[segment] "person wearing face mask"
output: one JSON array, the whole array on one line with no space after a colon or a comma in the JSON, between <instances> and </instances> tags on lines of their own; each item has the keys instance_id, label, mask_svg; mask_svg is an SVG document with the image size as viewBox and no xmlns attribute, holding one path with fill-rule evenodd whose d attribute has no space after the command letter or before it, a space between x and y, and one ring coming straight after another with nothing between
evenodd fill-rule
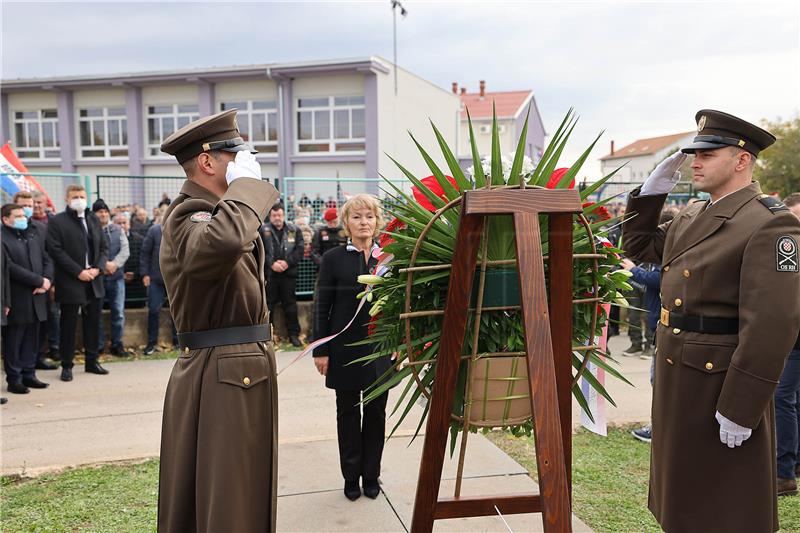
<instances>
[{"instance_id":1,"label":"person wearing face mask","mask_svg":"<svg viewBox=\"0 0 800 533\"><path fill-rule=\"evenodd\" d=\"M61 381L73 381L72 371L75 348L75 336L79 312L82 317L85 354L85 372L102 375L109 372L98 363L98 325L105 289L101 274L108 260L108 244L97 217L87 209L87 195L83 185L73 184L67 187L66 196L67 208L49 221L47 235L47 250L55 264L55 297L61 308L60 333Z\"/></svg>"},{"instance_id":2,"label":"person wearing face mask","mask_svg":"<svg viewBox=\"0 0 800 533\"><path fill-rule=\"evenodd\" d=\"M28 234L39 241L42 250L46 249L46 222L41 222L35 218L36 212L36 193L43 199L43 195L38 191L35 193L26 191L19 191L13 196L12 203L19 205L23 208L24 213L28 220ZM48 311L46 319L38 325L38 333L36 370L54 370L58 367L46 359L43 347L49 331L48 323L52 314L50 310L51 301L48 293L47 303Z\"/></svg>"},{"instance_id":3,"label":"person wearing face mask","mask_svg":"<svg viewBox=\"0 0 800 533\"><path fill-rule=\"evenodd\" d=\"M378 480L385 437L385 410L388 393L383 394L362 406L363 392L387 372L391 366L390 356L364 364L350 364L374 352L374 345L352 345L368 338L369 306L364 305L352 324L339 336L314 350L314 362L318 372L325 377L325 386L336 391L337 432L341 472L344 479L344 495L353 502L361 496L360 479L366 496L374 500L380 493ZM381 204L378 199L369 194L358 194L349 199L342 208L342 222L348 238L347 245L334 248L323 254L315 290L314 337L319 339L341 332L357 312L359 303L357 296L365 287L357 281L359 275L371 273L377 264L377 258L372 255L377 248L374 240L383 225Z\"/></svg>"},{"instance_id":4,"label":"person wearing face mask","mask_svg":"<svg viewBox=\"0 0 800 533\"><path fill-rule=\"evenodd\" d=\"M161 228L160 267L181 349L168 383L163 414L160 462L158 517L158 532L275 531L277 503L277 393L275 353L272 346L263 267L266 254L259 233L261 222L279 195L274 186L261 179L261 167L238 131L235 108L190 123L166 138L160 149L175 157L188 176L177 197L171 202Z\"/></svg>"},{"instance_id":5,"label":"person wearing face mask","mask_svg":"<svg viewBox=\"0 0 800 533\"><path fill-rule=\"evenodd\" d=\"M8 391L17 394L27 394L30 388L45 388L49 385L40 381L35 374L36 357L38 352L38 325L47 318L47 295L53 276L53 266L40 238L29 224L28 218L20 205L11 203L2 206L2 241L3 253L9 268L10 311L7 317L7 323L2 332L2 346Z\"/></svg>"}]
</instances>

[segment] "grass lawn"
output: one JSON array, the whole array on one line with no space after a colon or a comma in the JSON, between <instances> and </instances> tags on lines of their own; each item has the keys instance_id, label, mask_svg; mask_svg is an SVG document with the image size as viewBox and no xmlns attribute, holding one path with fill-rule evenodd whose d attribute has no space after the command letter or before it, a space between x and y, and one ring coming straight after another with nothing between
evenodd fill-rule
<instances>
[{"instance_id":1,"label":"grass lawn","mask_svg":"<svg viewBox=\"0 0 800 533\"><path fill-rule=\"evenodd\" d=\"M649 469L649 445L636 440L630 434L631 427L609 427L608 437L602 437L582 429L573 436L573 487L574 513L596 532L657 532L661 530L647 508L647 500ZM516 438L507 433L498 431L487 434L488 438L531 472L535 480L536 466L532 438ZM779 499L779 512L781 531L790 532L800 532L800 497L784 497Z\"/></svg>"}]
</instances>

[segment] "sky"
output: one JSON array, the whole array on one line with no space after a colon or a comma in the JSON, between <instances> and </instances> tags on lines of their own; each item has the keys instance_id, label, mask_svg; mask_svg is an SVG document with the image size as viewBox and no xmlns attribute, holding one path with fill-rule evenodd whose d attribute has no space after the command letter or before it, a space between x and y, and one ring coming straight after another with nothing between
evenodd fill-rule
<instances>
[{"instance_id":1,"label":"sky","mask_svg":"<svg viewBox=\"0 0 800 533\"><path fill-rule=\"evenodd\" d=\"M397 18L398 65L449 90L453 80L475 92L481 79L486 80L487 91L532 89L548 133L553 133L570 106L581 116L561 163L568 167L601 131L605 131L581 174L593 181L599 172L598 158L608 153L611 139L618 148L637 139L694 130L695 111L704 108L720 109L751 121L795 118L800 110L800 1L721 2L592 1L574 2L432 1L420 2L401 0L408 16ZM391 60L393 53L391 2L383 0L371 2L95 2L2 2L2 79L195 68L378 55Z\"/></svg>"}]
</instances>

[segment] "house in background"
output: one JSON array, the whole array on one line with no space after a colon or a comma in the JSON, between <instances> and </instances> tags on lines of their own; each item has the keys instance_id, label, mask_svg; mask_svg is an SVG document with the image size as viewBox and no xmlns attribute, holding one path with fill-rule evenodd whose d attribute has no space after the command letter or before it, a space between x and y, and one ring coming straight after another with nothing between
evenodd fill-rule
<instances>
[{"instance_id":1,"label":"house in background","mask_svg":"<svg viewBox=\"0 0 800 533\"><path fill-rule=\"evenodd\" d=\"M696 134L696 131L692 131L664 136L640 139L615 151L614 141L611 140L610 153L600 158L602 176L607 175L623 164L627 163L608 183L642 183L659 162L682 146L689 144Z\"/></svg>"},{"instance_id":2,"label":"house in background","mask_svg":"<svg viewBox=\"0 0 800 533\"><path fill-rule=\"evenodd\" d=\"M401 179L402 175L386 154L390 154L412 171L426 177L430 172L406 132L410 129L441 165L445 165L427 119L433 120L449 143L457 143L461 99L456 95L378 56L359 58L106 75L2 80L0 142L9 141L31 172L74 173L95 175L183 177L183 172L172 157L160 152L159 145L171 133L196 118L231 108L239 109L238 122L243 137L257 148L263 176L282 181L286 193L330 196L338 193L338 184L318 178L376 179L380 175ZM100 191L111 206L135 201L153 208L165 191L174 198L181 181L176 180L138 179L117 180L122 185ZM377 191L377 183L356 182L347 183L348 192ZM57 181L48 191L55 200L63 197L63 189ZM284 180L288 177L313 178L305 181Z\"/></svg>"},{"instance_id":3,"label":"house in background","mask_svg":"<svg viewBox=\"0 0 800 533\"><path fill-rule=\"evenodd\" d=\"M479 92L471 93L463 86L459 88L458 83L452 82L452 93L460 95L461 105L460 122L458 136L458 158L463 169L472 165L472 154L469 136L469 126L467 118L467 108L472 122L478 150L482 157L491 154L493 102L497 113L501 153L507 157L516 150L518 140L521 135L527 112L530 104L530 115L524 152L536 163L540 159L543 152L546 132L532 90L487 92L485 80L479 80Z\"/></svg>"}]
</instances>

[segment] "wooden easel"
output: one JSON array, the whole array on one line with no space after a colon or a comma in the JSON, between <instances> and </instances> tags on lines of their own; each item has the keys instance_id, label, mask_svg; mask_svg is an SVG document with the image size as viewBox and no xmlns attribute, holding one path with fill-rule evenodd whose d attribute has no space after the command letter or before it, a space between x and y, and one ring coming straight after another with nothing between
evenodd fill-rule
<instances>
[{"instance_id":1,"label":"wooden easel","mask_svg":"<svg viewBox=\"0 0 800 533\"><path fill-rule=\"evenodd\" d=\"M582 212L578 191L539 189L497 189L465 191L452 267L435 380L431 396L412 524L412 533L426 533L432 531L434 520L495 515L498 508L501 514L543 513L544 532L571 532L571 429L572 333L572 214ZM525 331L528 371L540 494L508 494L504 495L439 498L439 490L455 388L462 350L479 243L485 220L488 215L514 215L521 305ZM546 290L539 220L539 213L549 215L549 307Z\"/></svg>"}]
</instances>

